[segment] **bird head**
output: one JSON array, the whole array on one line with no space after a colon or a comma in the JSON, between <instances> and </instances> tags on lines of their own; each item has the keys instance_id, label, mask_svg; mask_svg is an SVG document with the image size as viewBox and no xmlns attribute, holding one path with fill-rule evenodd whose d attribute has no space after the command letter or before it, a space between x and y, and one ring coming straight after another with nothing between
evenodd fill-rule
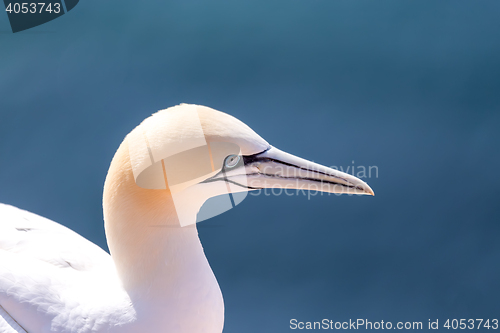
<instances>
[{"instance_id":1,"label":"bird head","mask_svg":"<svg viewBox=\"0 0 500 333\"><path fill-rule=\"evenodd\" d=\"M229 115L204 106L182 104L153 114L132 131L127 137L130 162L136 185L142 188L152 190L165 190L170 191L180 225L184 226L207 219L230 209L242 201L249 191L271 188L310 190L333 193L365 194L373 195L372 189L363 181L349 174L308 161L282 151L272 146L244 123Z\"/></svg>"}]
</instances>

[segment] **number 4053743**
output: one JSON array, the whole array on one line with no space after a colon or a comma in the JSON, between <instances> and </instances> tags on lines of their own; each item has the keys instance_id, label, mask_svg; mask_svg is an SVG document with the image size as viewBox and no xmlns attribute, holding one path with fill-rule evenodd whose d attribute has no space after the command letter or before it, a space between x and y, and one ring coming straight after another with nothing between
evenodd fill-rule
<instances>
[{"instance_id":1,"label":"number 4053743","mask_svg":"<svg viewBox=\"0 0 500 333\"><path fill-rule=\"evenodd\" d=\"M37 13L40 14L45 12L48 13L54 13L58 14L61 10L61 4L59 3L9 3L5 10L9 13L16 13L14 14L23 13L29 13L33 14Z\"/></svg>"},{"instance_id":2,"label":"number 4053743","mask_svg":"<svg viewBox=\"0 0 500 333\"><path fill-rule=\"evenodd\" d=\"M459 319L451 319L453 320L448 319L443 326L448 329L478 329L483 328L490 329L498 329L499 327L498 323L498 319Z\"/></svg>"}]
</instances>

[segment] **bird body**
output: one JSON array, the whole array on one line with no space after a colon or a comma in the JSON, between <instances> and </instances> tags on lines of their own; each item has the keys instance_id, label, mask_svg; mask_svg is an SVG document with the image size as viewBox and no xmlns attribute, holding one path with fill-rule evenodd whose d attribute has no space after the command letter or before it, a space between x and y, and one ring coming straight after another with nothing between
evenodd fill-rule
<instances>
[{"instance_id":1,"label":"bird body","mask_svg":"<svg viewBox=\"0 0 500 333\"><path fill-rule=\"evenodd\" d=\"M125 321L132 309L126 293L120 287L120 281L116 273L110 256L97 246L72 231L61 225L32 213L8 205L0 204L0 221L1 239L0 262L0 304L15 321L28 332L89 332L117 321Z\"/></svg>"},{"instance_id":2,"label":"bird body","mask_svg":"<svg viewBox=\"0 0 500 333\"><path fill-rule=\"evenodd\" d=\"M117 151L111 163L104 187L103 204L106 235L111 255L67 228L47 219L8 205L0 205L0 332L96 332L122 332L221 333L223 328L224 308L222 294L203 250L196 227L197 215L207 199L229 193L234 207L236 194L262 188L295 184L320 184L320 191L365 194L374 194L367 184L354 177L295 157L274 148L242 122L226 114L206 107L183 104L157 113L147 119L127 136ZM227 156L220 155L228 148L238 151ZM206 170L199 166L205 157L209 166Z\"/></svg>"}]
</instances>

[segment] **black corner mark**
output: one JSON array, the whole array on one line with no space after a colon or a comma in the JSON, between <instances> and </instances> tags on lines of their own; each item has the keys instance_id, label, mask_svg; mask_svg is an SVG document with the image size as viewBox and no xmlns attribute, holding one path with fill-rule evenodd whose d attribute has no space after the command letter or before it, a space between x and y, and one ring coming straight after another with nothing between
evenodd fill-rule
<instances>
[{"instance_id":1,"label":"black corner mark","mask_svg":"<svg viewBox=\"0 0 500 333\"><path fill-rule=\"evenodd\" d=\"M75 7L79 1L80 0L63 0L65 3L66 7L66 11L69 11Z\"/></svg>"},{"instance_id":2,"label":"black corner mark","mask_svg":"<svg viewBox=\"0 0 500 333\"><path fill-rule=\"evenodd\" d=\"M10 23L12 30L14 33L38 26L61 16L75 7L79 0L60 0L56 1L36 0L12 1L8 0L4 0L5 7Z\"/></svg>"}]
</instances>

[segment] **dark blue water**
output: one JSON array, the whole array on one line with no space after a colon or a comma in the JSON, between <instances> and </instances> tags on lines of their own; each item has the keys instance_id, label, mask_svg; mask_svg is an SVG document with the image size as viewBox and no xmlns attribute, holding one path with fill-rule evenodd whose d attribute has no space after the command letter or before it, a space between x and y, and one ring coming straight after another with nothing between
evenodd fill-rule
<instances>
[{"instance_id":1,"label":"dark blue water","mask_svg":"<svg viewBox=\"0 0 500 333\"><path fill-rule=\"evenodd\" d=\"M344 0L230 1L182 1L116 2L91 0L82 2L65 16L33 29L12 35L6 16L0 13L0 202L13 204L60 222L105 248L101 203L102 187L110 160L124 136L150 113L182 102L206 105L234 115L248 124L272 144L284 150L323 164L338 166L377 166L379 176L365 179L375 191L376 197L330 196L249 196L238 208L198 225L204 248L224 294L226 307L226 332L290 332L289 320L312 321L327 318L338 322L361 318L373 321L423 321L439 319L499 318L500 308L500 190L500 1L348 1Z\"/></svg>"}]
</instances>

